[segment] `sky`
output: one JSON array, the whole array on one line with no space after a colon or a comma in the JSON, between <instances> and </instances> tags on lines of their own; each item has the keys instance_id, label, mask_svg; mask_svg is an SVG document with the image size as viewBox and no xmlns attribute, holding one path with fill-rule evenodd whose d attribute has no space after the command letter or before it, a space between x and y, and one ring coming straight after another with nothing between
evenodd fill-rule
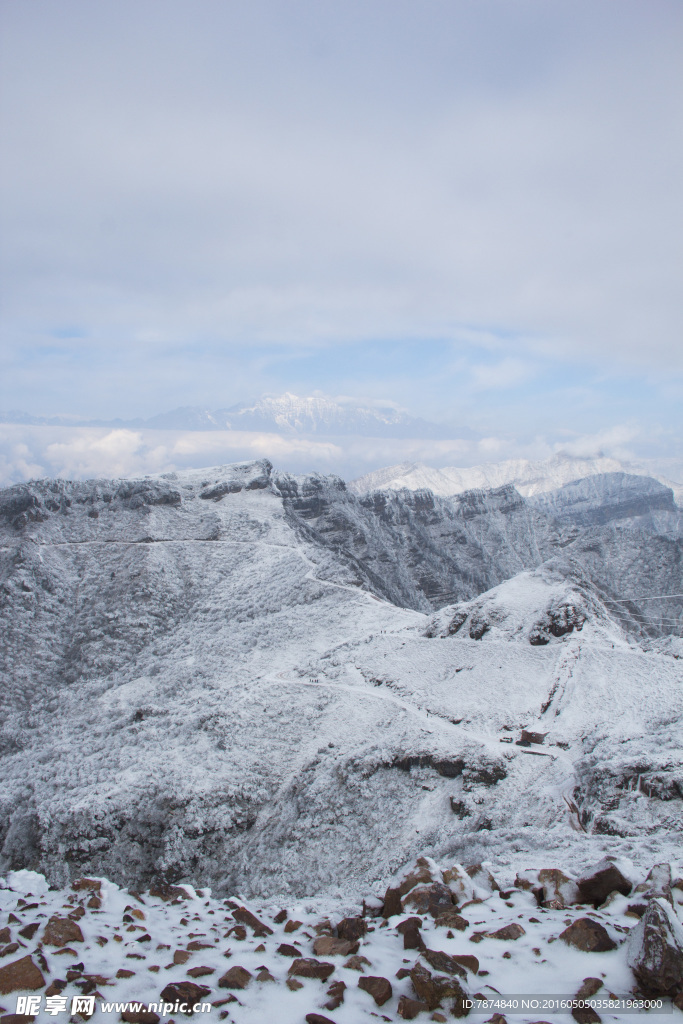
<instances>
[{"instance_id":1,"label":"sky","mask_svg":"<svg viewBox=\"0 0 683 1024\"><path fill-rule=\"evenodd\" d=\"M587 436L661 458L683 455L681 421L683 398L683 128L683 6L679 0L292 0L60 0L0 1L0 409L90 418L147 417L185 404L216 408L284 391L393 401L415 415L473 430L503 456L540 453ZM4 429L0 423L0 482L56 468L44 453L66 436ZM89 445L88 473L112 465L97 447L103 438L80 433L76 445ZM122 446L115 462L123 473L138 467ZM420 456L435 463L456 457L433 449ZM86 472L68 459L59 471ZM210 444L195 457L216 460ZM461 457L482 462L482 448Z\"/></svg>"}]
</instances>

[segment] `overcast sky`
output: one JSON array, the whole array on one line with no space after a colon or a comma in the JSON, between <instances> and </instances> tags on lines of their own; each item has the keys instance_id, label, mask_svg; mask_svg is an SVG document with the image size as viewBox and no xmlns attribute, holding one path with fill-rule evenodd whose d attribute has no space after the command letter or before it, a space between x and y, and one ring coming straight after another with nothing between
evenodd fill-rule
<instances>
[{"instance_id":1,"label":"overcast sky","mask_svg":"<svg viewBox=\"0 0 683 1024\"><path fill-rule=\"evenodd\" d=\"M683 244L683 4L678 0L277 0L0 0L0 131L2 136L0 408L91 416L146 416L184 404L222 407L269 392L324 393L394 400L416 414L467 425L486 434L524 439L625 430L666 452L680 449L683 384L682 298Z\"/></svg>"}]
</instances>

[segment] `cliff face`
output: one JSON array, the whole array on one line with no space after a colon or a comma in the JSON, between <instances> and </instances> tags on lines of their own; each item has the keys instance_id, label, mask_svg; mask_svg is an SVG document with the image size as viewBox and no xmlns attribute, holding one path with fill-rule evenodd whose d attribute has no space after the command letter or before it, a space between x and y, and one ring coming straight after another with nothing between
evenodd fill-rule
<instances>
[{"instance_id":1,"label":"cliff face","mask_svg":"<svg viewBox=\"0 0 683 1024\"><path fill-rule=\"evenodd\" d=\"M585 525L576 521L570 500L532 504L508 487L439 500L428 492L375 493L358 500L335 478L278 476L265 461L140 481L41 481L0 493L1 756L0 839L4 867L38 867L59 882L68 874L97 873L137 886L156 878L195 880L225 890L307 893L371 885L419 850L505 849L523 827L527 848L573 847L580 832L580 843L650 844L665 822L680 821L679 753L681 663L671 654L635 645L635 638L662 635L664 622L645 618L646 601L623 610L616 602L626 596L681 592L679 519L656 488L626 505L628 514ZM523 728L547 737L534 756L513 742ZM648 783L634 798L629 781L639 775Z\"/></svg>"}]
</instances>

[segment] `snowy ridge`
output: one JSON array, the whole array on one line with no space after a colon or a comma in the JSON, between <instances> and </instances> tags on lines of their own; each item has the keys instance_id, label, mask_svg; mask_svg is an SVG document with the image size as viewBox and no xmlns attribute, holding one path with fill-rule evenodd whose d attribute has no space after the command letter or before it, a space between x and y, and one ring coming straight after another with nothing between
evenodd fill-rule
<instances>
[{"instance_id":1,"label":"snowy ridge","mask_svg":"<svg viewBox=\"0 0 683 1024\"><path fill-rule=\"evenodd\" d=\"M659 476L648 467L627 464L608 456L576 457L560 452L546 460L538 462L522 459L480 465L466 468L450 467L438 469L418 463L408 463L377 470L348 483L349 490L360 496L376 490L427 489L440 496L453 496L472 489L489 489L511 484L525 497L555 490L573 481L600 474L623 473L655 477L668 487L674 488L677 502L683 501L683 487Z\"/></svg>"}]
</instances>

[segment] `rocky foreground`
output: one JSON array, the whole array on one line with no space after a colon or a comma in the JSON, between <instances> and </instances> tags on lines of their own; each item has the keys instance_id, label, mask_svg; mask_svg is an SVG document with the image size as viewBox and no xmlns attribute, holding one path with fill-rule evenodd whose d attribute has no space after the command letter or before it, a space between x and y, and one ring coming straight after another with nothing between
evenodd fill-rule
<instances>
[{"instance_id":1,"label":"rocky foreground","mask_svg":"<svg viewBox=\"0 0 683 1024\"><path fill-rule=\"evenodd\" d=\"M42 876L28 871L11 872L0 890L0 989L2 1024L28 1020L119 1020L152 1024L186 1015L246 1024L273 1020L285 1024L351 1024L368 1019L448 1021L449 1016L504 1024L508 1016L519 1022L572 1020L581 1024L628 1019L629 1001L667 997L668 1020L683 1010L683 880L666 864L655 865L646 876L628 862L606 859L578 879L556 868L521 872L506 889L500 886L487 865L441 867L424 856L397 878L382 898L364 900L360 914L321 916L319 906L247 905L240 899L213 900L208 891L163 883L143 893L127 891L104 879L79 878L66 889L50 889ZM573 997L582 1004L560 1005Z\"/></svg>"}]
</instances>

